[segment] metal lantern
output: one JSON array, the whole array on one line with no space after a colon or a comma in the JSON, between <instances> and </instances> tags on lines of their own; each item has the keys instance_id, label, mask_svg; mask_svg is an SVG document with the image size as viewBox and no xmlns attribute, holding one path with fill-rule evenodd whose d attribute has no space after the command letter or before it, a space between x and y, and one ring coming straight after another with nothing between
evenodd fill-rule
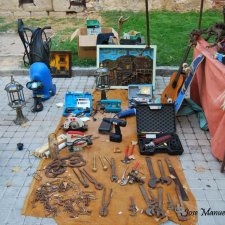
<instances>
[{"instance_id":1,"label":"metal lantern","mask_svg":"<svg viewBox=\"0 0 225 225\"><path fill-rule=\"evenodd\" d=\"M26 117L25 118L22 112L22 107L24 107L26 103L25 100L23 90L23 86L14 80L13 76L11 76L11 81L10 83L6 85L5 90L6 91L8 96L9 104L8 104L11 108L16 109L17 116L15 120L14 121L15 124L20 125L28 121Z\"/></svg>"},{"instance_id":2,"label":"metal lantern","mask_svg":"<svg viewBox=\"0 0 225 225\"><path fill-rule=\"evenodd\" d=\"M96 71L97 76L96 81L96 89L101 91L101 100L106 99L107 99L106 96L106 90L110 89L109 80L109 72L108 68L103 67L102 63L99 68Z\"/></svg>"}]
</instances>

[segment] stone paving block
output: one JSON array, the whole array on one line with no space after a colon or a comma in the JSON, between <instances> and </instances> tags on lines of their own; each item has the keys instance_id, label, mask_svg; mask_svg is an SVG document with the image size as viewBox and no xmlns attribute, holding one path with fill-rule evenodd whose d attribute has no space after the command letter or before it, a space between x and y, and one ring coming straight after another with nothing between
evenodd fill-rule
<instances>
[{"instance_id":1,"label":"stone paving block","mask_svg":"<svg viewBox=\"0 0 225 225\"><path fill-rule=\"evenodd\" d=\"M13 174L12 169L14 167L8 166L7 166L3 167L2 177L3 176L7 177L8 180L12 178L11 177L15 174ZM1 183L1 179L0 181Z\"/></svg>"},{"instance_id":2,"label":"stone paving block","mask_svg":"<svg viewBox=\"0 0 225 225\"><path fill-rule=\"evenodd\" d=\"M183 161L192 161L192 159L191 154L181 154L183 155L179 156L180 160Z\"/></svg>"},{"instance_id":3,"label":"stone paving block","mask_svg":"<svg viewBox=\"0 0 225 225\"><path fill-rule=\"evenodd\" d=\"M224 180L215 180L216 183L218 187L218 189L225 189L225 184Z\"/></svg>"},{"instance_id":4,"label":"stone paving block","mask_svg":"<svg viewBox=\"0 0 225 225\"><path fill-rule=\"evenodd\" d=\"M188 181L189 187L192 189L203 189L203 186L200 179L192 179L186 178Z\"/></svg>"},{"instance_id":5,"label":"stone paving block","mask_svg":"<svg viewBox=\"0 0 225 225\"><path fill-rule=\"evenodd\" d=\"M24 225L40 225L42 221L42 218L39 218L28 216L25 217Z\"/></svg>"},{"instance_id":6,"label":"stone paving block","mask_svg":"<svg viewBox=\"0 0 225 225\"><path fill-rule=\"evenodd\" d=\"M16 144L21 142L22 138L17 138L19 137L15 138L11 138L9 142L9 144L15 144L16 146Z\"/></svg>"},{"instance_id":7,"label":"stone paving block","mask_svg":"<svg viewBox=\"0 0 225 225\"><path fill-rule=\"evenodd\" d=\"M42 219L41 225L57 225L54 219L50 218L46 218Z\"/></svg>"},{"instance_id":8,"label":"stone paving block","mask_svg":"<svg viewBox=\"0 0 225 225\"><path fill-rule=\"evenodd\" d=\"M217 160L211 153L208 153L204 154L204 156L205 160L206 158L206 161L213 161Z\"/></svg>"},{"instance_id":9,"label":"stone paving block","mask_svg":"<svg viewBox=\"0 0 225 225\"><path fill-rule=\"evenodd\" d=\"M10 161L7 162L7 166L9 167L20 166L21 159L16 158L12 158L8 160Z\"/></svg>"},{"instance_id":10,"label":"stone paving block","mask_svg":"<svg viewBox=\"0 0 225 225\"><path fill-rule=\"evenodd\" d=\"M23 131L21 132L16 132L14 133L14 137L17 138L18 137L19 138L23 138L25 134L25 132Z\"/></svg>"},{"instance_id":11,"label":"stone paving block","mask_svg":"<svg viewBox=\"0 0 225 225\"><path fill-rule=\"evenodd\" d=\"M0 144L8 144L9 143L11 139L9 138L2 137L1 139L0 137Z\"/></svg>"},{"instance_id":12,"label":"stone paving block","mask_svg":"<svg viewBox=\"0 0 225 225\"><path fill-rule=\"evenodd\" d=\"M20 191L21 187L15 187L12 186L8 187L5 191L3 198L9 197L13 197L14 198L18 197L18 195Z\"/></svg>"},{"instance_id":13,"label":"stone paving block","mask_svg":"<svg viewBox=\"0 0 225 225\"><path fill-rule=\"evenodd\" d=\"M225 201L219 200L221 201L217 200L211 200L210 199L209 204L211 208L211 210L216 211L224 211L225 207ZM213 220L214 219L216 224L219 225L224 225L224 215L216 215L218 216L213 216Z\"/></svg>"},{"instance_id":14,"label":"stone paving block","mask_svg":"<svg viewBox=\"0 0 225 225\"><path fill-rule=\"evenodd\" d=\"M33 178L32 176L27 176L24 183L24 187L29 187L31 185Z\"/></svg>"},{"instance_id":15,"label":"stone paving block","mask_svg":"<svg viewBox=\"0 0 225 225\"><path fill-rule=\"evenodd\" d=\"M12 137L14 136L15 132L11 131L8 132L8 131L4 133L3 137L13 138Z\"/></svg>"},{"instance_id":16,"label":"stone paving block","mask_svg":"<svg viewBox=\"0 0 225 225\"><path fill-rule=\"evenodd\" d=\"M201 179L202 187L207 190L208 189L213 190L217 190L218 188L217 183L212 179Z\"/></svg>"},{"instance_id":17,"label":"stone paving block","mask_svg":"<svg viewBox=\"0 0 225 225\"><path fill-rule=\"evenodd\" d=\"M200 177L199 173L195 170L191 169L186 169L188 170L184 170L185 176L185 177L189 177L191 179L199 179Z\"/></svg>"},{"instance_id":18,"label":"stone paving block","mask_svg":"<svg viewBox=\"0 0 225 225\"><path fill-rule=\"evenodd\" d=\"M9 215L8 220L7 218L7 223L10 225L23 225L25 218L25 216L21 215L21 211L19 210L12 210Z\"/></svg>"},{"instance_id":19,"label":"stone paving block","mask_svg":"<svg viewBox=\"0 0 225 225\"><path fill-rule=\"evenodd\" d=\"M0 165L4 167L6 166L9 160L10 159L0 158Z\"/></svg>"},{"instance_id":20,"label":"stone paving block","mask_svg":"<svg viewBox=\"0 0 225 225\"><path fill-rule=\"evenodd\" d=\"M197 140L199 144L199 145L206 146L210 146L210 141L205 139L206 140Z\"/></svg>"},{"instance_id":21,"label":"stone paving block","mask_svg":"<svg viewBox=\"0 0 225 225\"><path fill-rule=\"evenodd\" d=\"M211 149L211 147L210 146L200 145L201 149L204 154L212 154Z\"/></svg>"},{"instance_id":22,"label":"stone paving block","mask_svg":"<svg viewBox=\"0 0 225 225\"><path fill-rule=\"evenodd\" d=\"M200 152L200 154L198 150L198 152L194 153L191 154L193 160L196 161L205 161L204 155Z\"/></svg>"},{"instance_id":23,"label":"stone paving block","mask_svg":"<svg viewBox=\"0 0 225 225\"><path fill-rule=\"evenodd\" d=\"M16 200L14 197L3 197L0 202L0 211L3 209L8 209L10 211L13 207Z\"/></svg>"},{"instance_id":24,"label":"stone paving block","mask_svg":"<svg viewBox=\"0 0 225 225\"><path fill-rule=\"evenodd\" d=\"M208 166L207 162L203 161L194 161L195 166L196 170L201 169L206 169L204 170L210 169Z\"/></svg>"},{"instance_id":25,"label":"stone paving block","mask_svg":"<svg viewBox=\"0 0 225 225\"><path fill-rule=\"evenodd\" d=\"M21 198L25 198L27 195L30 187L26 186L23 186L20 191L17 197Z\"/></svg>"},{"instance_id":26,"label":"stone paving block","mask_svg":"<svg viewBox=\"0 0 225 225\"><path fill-rule=\"evenodd\" d=\"M220 192L213 190L204 190L205 196L206 194L206 199L209 200L222 200L222 197Z\"/></svg>"},{"instance_id":27,"label":"stone paving block","mask_svg":"<svg viewBox=\"0 0 225 225\"><path fill-rule=\"evenodd\" d=\"M223 179L225 183L225 173L221 173L220 171L216 169L217 170L211 170L212 175L214 179Z\"/></svg>"},{"instance_id":28,"label":"stone paving block","mask_svg":"<svg viewBox=\"0 0 225 225\"><path fill-rule=\"evenodd\" d=\"M185 161L183 161L181 162L183 169L194 169L195 167L195 165L193 161L189 160Z\"/></svg>"},{"instance_id":29,"label":"stone paving block","mask_svg":"<svg viewBox=\"0 0 225 225\"><path fill-rule=\"evenodd\" d=\"M1 209L0 212L1 223L4 224L6 224L8 218L10 213L10 209L4 208L5 209ZM10 223L9 225L11 225Z\"/></svg>"},{"instance_id":30,"label":"stone paving block","mask_svg":"<svg viewBox=\"0 0 225 225\"><path fill-rule=\"evenodd\" d=\"M205 170L203 171L199 171L198 173L200 178L203 179L213 179L213 178L212 174L210 170Z\"/></svg>"},{"instance_id":31,"label":"stone paving block","mask_svg":"<svg viewBox=\"0 0 225 225\"><path fill-rule=\"evenodd\" d=\"M219 162L217 161L210 161L208 162L207 163L209 168L211 169L215 169L220 170L221 166Z\"/></svg>"},{"instance_id":32,"label":"stone paving block","mask_svg":"<svg viewBox=\"0 0 225 225\"><path fill-rule=\"evenodd\" d=\"M23 208L24 202L24 198L16 198L14 203L13 206L13 210L22 210Z\"/></svg>"},{"instance_id":33,"label":"stone paving block","mask_svg":"<svg viewBox=\"0 0 225 225\"><path fill-rule=\"evenodd\" d=\"M195 197L197 201L200 200L206 200L206 196L204 191L201 189L192 188L191 190Z\"/></svg>"},{"instance_id":34,"label":"stone paving block","mask_svg":"<svg viewBox=\"0 0 225 225\"><path fill-rule=\"evenodd\" d=\"M184 133L184 135L185 139L190 140L196 140L196 136L192 133Z\"/></svg>"},{"instance_id":35,"label":"stone paving block","mask_svg":"<svg viewBox=\"0 0 225 225\"><path fill-rule=\"evenodd\" d=\"M193 139L194 140L186 140L187 143L190 147L191 145L198 146L199 145L198 141Z\"/></svg>"},{"instance_id":36,"label":"stone paving block","mask_svg":"<svg viewBox=\"0 0 225 225\"><path fill-rule=\"evenodd\" d=\"M25 150L19 151L18 149L17 151L13 151L12 158L16 158L21 159L23 158L26 152Z\"/></svg>"},{"instance_id":37,"label":"stone paving block","mask_svg":"<svg viewBox=\"0 0 225 225\"><path fill-rule=\"evenodd\" d=\"M15 187L22 187L25 182L26 177L22 176L15 176L17 177L13 177L12 182L12 186Z\"/></svg>"}]
</instances>

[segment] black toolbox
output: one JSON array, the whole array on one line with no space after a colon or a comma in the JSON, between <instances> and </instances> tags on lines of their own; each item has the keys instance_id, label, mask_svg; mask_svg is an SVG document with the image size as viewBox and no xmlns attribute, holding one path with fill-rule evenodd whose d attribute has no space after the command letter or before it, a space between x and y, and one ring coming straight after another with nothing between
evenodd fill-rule
<instances>
[{"instance_id":1,"label":"black toolbox","mask_svg":"<svg viewBox=\"0 0 225 225\"><path fill-rule=\"evenodd\" d=\"M136 117L137 131L140 154L145 155L152 155L156 153L167 153L171 155L181 155L183 152L183 148L178 135L176 133L176 125L175 106L171 102L167 104L141 104L136 106ZM166 141L162 143L158 144L152 147L150 143L154 142L155 138L163 137L166 135L170 135L170 138Z\"/></svg>"}]
</instances>

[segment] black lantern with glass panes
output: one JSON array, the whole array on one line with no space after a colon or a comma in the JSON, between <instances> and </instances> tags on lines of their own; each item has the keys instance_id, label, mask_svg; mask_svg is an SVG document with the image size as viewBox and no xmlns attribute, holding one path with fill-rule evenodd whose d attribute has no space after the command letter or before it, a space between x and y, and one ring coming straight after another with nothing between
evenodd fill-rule
<instances>
[{"instance_id":1,"label":"black lantern with glass panes","mask_svg":"<svg viewBox=\"0 0 225 225\"><path fill-rule=\"evenodd\" d=\"M14 121L15 124L20 125L21 125L27 122L29 120L23 115L22 110L22 109L26 104L23 91L23 87L21 84L14 80L13 76L11 76L11 82L5 86L5 90L7 93L9 104L8 104L11 108L16 110L17 116L15 120Z\"/></svg>"}]
</instances>

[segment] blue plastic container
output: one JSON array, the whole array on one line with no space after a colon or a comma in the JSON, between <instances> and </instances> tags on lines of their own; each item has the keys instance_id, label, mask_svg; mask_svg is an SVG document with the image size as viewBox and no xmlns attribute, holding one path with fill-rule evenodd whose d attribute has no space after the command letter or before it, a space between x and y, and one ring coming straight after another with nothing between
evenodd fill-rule
<instances>
[{"instance_id":1,"label":"blue plastic container","mask_svg":"<svg viewBox=\"0 0 225 225\"><path fill-rule=\"evenodd\" d=\"M43 86L43 88L35 92L35 95L41 96L42 101L43 100L47 100L48 99L56 93L56 88L55 84L52 84L52 79L51 75L50 70L45 63L41 62L34 62L30 67L30 77L31 81L38 81L42 82Z\"/></svg>"}]
</instances>

